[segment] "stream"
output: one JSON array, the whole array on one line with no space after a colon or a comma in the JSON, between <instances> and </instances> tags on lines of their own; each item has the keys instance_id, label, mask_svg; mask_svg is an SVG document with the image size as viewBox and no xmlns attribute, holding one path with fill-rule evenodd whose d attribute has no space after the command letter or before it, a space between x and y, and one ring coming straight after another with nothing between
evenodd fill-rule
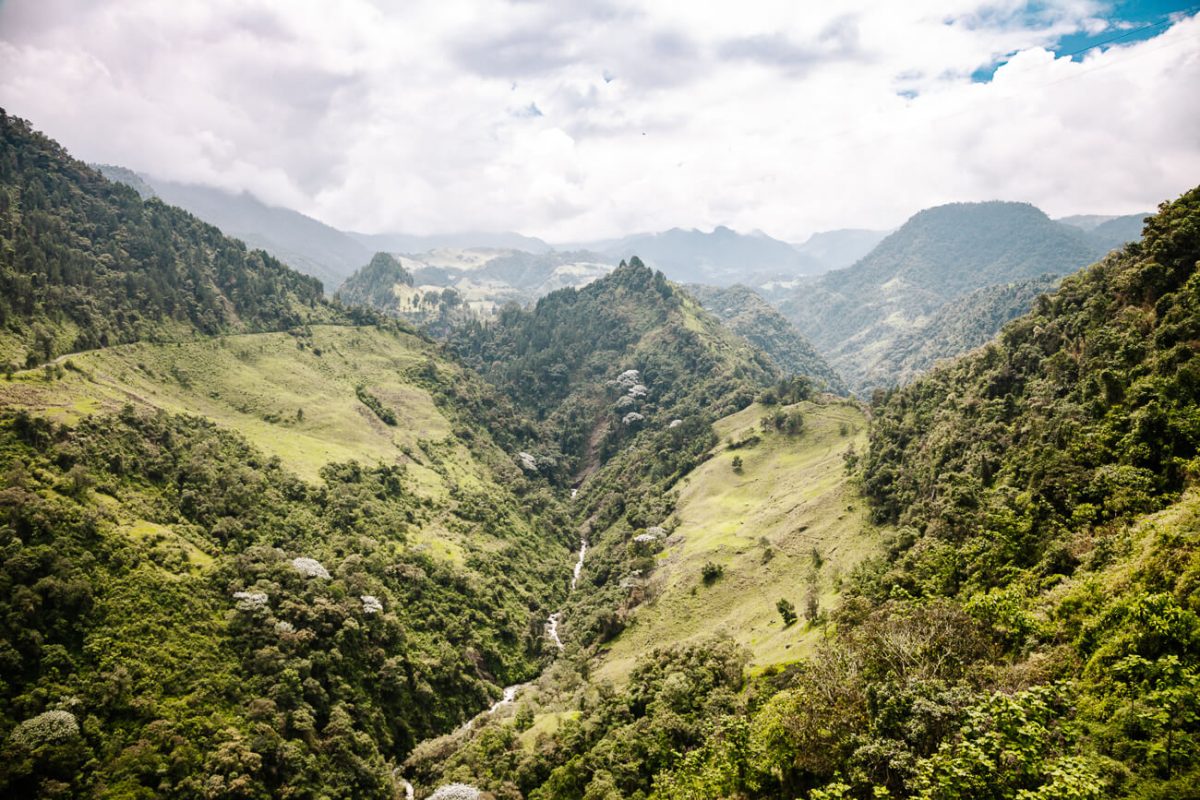
<instances>
[{"instance_id":1,"label":"stream","mask_svg":"<svg viewBox=\"0 0 1200 800\"><path fill-rule=\"evenodd\" d=\"M526 683L505 687L503 691L502 697L485 710L481 711L458 728L457 732L464 732L474 727L475 723L491 715L501 708L514 703L521 690L530 684ZM564 649L558 630L562 612L557 610L549 615L545 626L546 636L553 641L559 651ZM588 545L587 539L581 539L578 558L573 568L570 589L571 593L575 590L584 566ZM411 783L399 775L399 767L392 772L403 788L406 800L414 800L414 789ZM571 500L575 499L578 489L571 489Z\"/></svg>"}]
</instances>

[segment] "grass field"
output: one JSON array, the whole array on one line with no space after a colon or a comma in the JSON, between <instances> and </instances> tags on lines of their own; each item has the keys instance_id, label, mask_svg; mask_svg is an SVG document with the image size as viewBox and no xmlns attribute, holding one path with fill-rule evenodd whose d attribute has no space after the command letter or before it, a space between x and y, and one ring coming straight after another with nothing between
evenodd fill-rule
<instances>
[{"instance_id":1,"label":"grass field","mask_svg":"<svg viewBox=\"0 0 1200 800\"><path fill-rule=\"evenodd\" d=\"M725 631L752 651L754 667L799 660L824 634L824 627L806 624L803 613L810 584L815 586L821 610L837 604L841 576L877 548L881 533L870 526L864 504L844 471L844 454L852 445L860 452L865 448L867 422L860 409L846 401L799 403L806 424L801 434L763 433L759 423L767 409L757 404L720 421L716 427L721 439L711 458L691 473L681 485L676 528L659 557L660 562L651 579L650 600L636 611L630 624L601 657L599 676L620 681L641 655L656 646ZM801 620L785 628L775 604L782 598L794 603ZM702 566L709 561L724 568L724 575L707 586L702 579ZM756 433L762 438L758 444L732 449L728 444ZM739 472L731 464L736 456L744 462Z\"/></svg>"},{"instance_id":2,"label":"grass field","mask_svg":"<svg viewBox=\"0 0 1200 800\"><path fill-rule=\"evenodd\" d=\"M479 491L493 482L493 473L451 435L452 427L426 390L410 382L406 375L436 354L434 346L410 334L342 326L312 326L311 336L298 337L285 333L234 335L167 344L140 343L75 354L58 361L70 365L59 379L47 380L43 369L17 373L10 381L0 381L0 407L31 409L68 425L91 413L116 410L127 404L201 416L238 432L304 480L316 482L325 463L351 461L406 465L406 486L437 509L450 506L450 486ZM454 562L463 561L462 537L450 531L440 514L433 514L412 536L413 545ZM355 389L360 385L396 415L396 425L387 425L362 402ZM134 523L129 534L142 537L150 534ZM192 552L192 563L203 564L202 554Z\"/></svg>"}]
</instances>

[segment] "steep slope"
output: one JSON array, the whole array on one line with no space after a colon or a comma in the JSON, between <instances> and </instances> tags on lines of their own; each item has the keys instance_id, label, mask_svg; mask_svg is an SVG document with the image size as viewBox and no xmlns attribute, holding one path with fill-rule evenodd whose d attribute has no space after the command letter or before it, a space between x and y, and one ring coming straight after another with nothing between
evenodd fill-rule
<instances>
[{"instance_id":1,"label":"steep slope","mask_svg":"<svg viewBox=\"0 0 1200 800\"><path fill-rule=\"evenodd\" d=\"M298 271L315 277L322 282L326 291L331 292L347 277L370 257L371 251L350 236L334 228L293 210L268 205L246 192L235 194L214 188L151 178L147 181L162 200L185 209L230 235L266 251Z\"/></svg>"},{"instance_id":2,"label":"steep slope","mask_svg":"<svg viewBox=\"0 0 1200 800\"><path fill-rule=\"evenodd\" d=\"M1200 188L1167 205L1149 222L1141 242L1067 279L989 344L881 397L873 412L867 457L847 452L846 465L861 472L871 512L881 522L896 523L880 553L843 576L835 623L794 668L769 668L748 676L746 666L770 661L779 632L756 629L754 615L735 615L727 636L640 652L622 648L626 636L650 644L635 621L613 641L600 669L624 682L616 687L589 679L597 663L569 647L576 669L561 668L536 685L523 704L454 748L418 751L408 764L424 782L446 775L530 799L645 796L656 800L710 798L1194 798L1200 781ZM738 573L751 544L731 539L722 505L681 488L671 521L689 533L682 541L667 539L668 556L640 561L669 576L693 540L716 542L712 562L720 556L737 571L693 584L697 599ZM751 580L706 604L664 581L662 595L633 613L669 635L691 636L686 620L656 614L655 602L723 619L727 610L751 604L759 585ZM718 500L737 492L771 462L743 456L743 475L712 487ZM596 562L594 579L639 587L642 576ZM734 445L745 421L729 420Z\"/></svg>"},{"instance_id":3,"label":"steep slope","mask_svg":"<svg viewBox=\"0 0 1200 800\"><path fill-rule=\"evenodd\" d=\"M891 366L881 360L897 336L917 331L946 302L982 287L1030 279L1044 274L1065 275L1091 262L1105 251L1081 231L1054 222L1032 205L1017 203L992 202L941 206L918 213L851 268L828 273L812 284L798 288L778 303L781 310L824 355L855 392L869 390L868 375L879 374Z\"/></svg>"},{"instance_id":4,"label":"steep slope","mask_svg":"<svg viewBox=\"0 0 1200 800\"><path fill-rule=\"evenodd\" d=\"M871 527L862 498L845 473L844 455L865 446L867 425L861 410L852 403L823 400L776 408L755 404L715 423L719 442L704 461L680 481L674 513L659 530L630 530L626 546L653 554L656 564L652 573L625 579L629 591L646 597L633 613L625 630L601 651L596 675L622 682L639 658L651 649L725 634L749 650L753 667L797 661L824 635L816 617L837 607L840 578L873 553L882 536ZM777 412L799 415L804 421L800 431L777 430L769 420ZM776 605L781 598L791 602L805 623L785 625ZM721 570L718 578L706 582L703 569L710 563ZM584 585L595 577L589 569L583 575Z\"/></svg>"},{"instance_id":5,"label":"steep slope","mask_svg":"<svg viewBox=\"0 0 1200 800\"><path fill-rule=\"evenodd\" d=\"M1057 286L1060 279L1052 275L1035 279L979 289L946 304L930 316L927 322L911 332L898 335L863 379L867 385L886 387L908 383L940 361L965 353L988 342L1006 323L1030 310L1038 296L1051 291Z\"/></svg>"},{"instance_id":6,"label":"steep slope","mask_svg":"<svg viewBox=\"0 0 1200 800\"><path fill-rule=\"evenodd\" d=\"M573 474L594 469L644 429L664 429L675 419L701 418L709 420L749 403L757 389L777 377L769 358L726 330L694 300L636 259L581 289L564 289L545 296L532 309L504 308L493 325L474 324L458 331L452 340L453 349L555 436L563 462L555 467Z\"/></svg>"},{"instance_id":7,"label":"steep slope","mask_svg":"<svg viewBox=\"0 0 1200 800\"><path fill-rule=\"evenodd\" d=\"M634 235L604 246L602 251L612 259L626 259L636 254L653 268L662 270L669 279L684 283L697 283L726 286L736 283L756 284L774 280L788 280L822 271L820 263L798 251L789 244L762 234L742 234L720 225L711 232L675 228L659 233Z\"/></svg>"},{"instance_id":8,"label":"steep slope","mask_svg":"<svg viewBox=\"0 0 1200 800\"><path fill-rule=\"evenodd\" d=\"M277 330L334 316L322 303L320 283L294 272L263 252L251 251L186 213L154 199L143 201L134 190L107 180L22 121L0 110L0 323L0 362L33 365L62 353L154 337L165 338L236 331Z\"/></svg>"},{"instance_id":9,"label":"steep slope","mask_svg":"<svg viewBox=\"0 0 1200 800\"><path fill-rule=\"evenodd\" d=\"M714 314L730 329L770 356L780 371L788 375L805 375L811 377L830 391L845 395L846 389L840 377L785 318L750 288L738 285L726 288L692 285L686 288L705 308Z\"/></svg>"},{"instance_id":10,"label":"steep slope","mask_svg":"<svg viewBox=\"0 0 1200 800\"><path fill-rule=\"evenodd\" d=\"M549 653L544 621L565 595L574 543L563 507L541 479L523 471L519 453L538 433L522 426L505 400L434 344L397 323L309 325L313 318L345 316L320 302L320 286L177 210L108 182L17 121L4 116L3 186L15 267L46 267L5 277L37 292L40 305L7 307L6 329L18 332L72 318L81 296L113 310L114 325L137 310L156 325L116 329L143 340L75 353L0 381L0 733L0 796L95 796L353 796L392 800L404 792L393 770L419 740L454 729L502 695L502 687L536 675ZM311 306L296 303L297 287L312 291ZM167 322L152 316L160 308L178 312ZM287 331L242 333L253 325ZM147 341L168 332L174 342Z\"/></svg>"}]
</instances>

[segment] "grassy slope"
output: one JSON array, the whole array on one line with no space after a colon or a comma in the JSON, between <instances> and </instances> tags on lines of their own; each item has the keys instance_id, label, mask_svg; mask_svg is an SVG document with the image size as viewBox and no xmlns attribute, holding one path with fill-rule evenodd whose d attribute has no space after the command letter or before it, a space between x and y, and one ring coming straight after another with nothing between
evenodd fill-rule
<instances>
[{"instance_id":1,"label":"grassy slope","mask_svg":"<svg viewBox=\"0 0 1200 800\"><path fill-rule=\"evenodd\" d=\"M756 666L797 660L823 633L801 621L785 630L775 605L783 597L802 609L815 547L824 561L817 575L822 609L837 603L838 578L873 551L878 537L867 521L864 505L844 474L843 455L851 445L861 451L865 443L866 419L852 404L804 402L796 407L804 413L806 428L797 438L773 432L751 447L728 449L728 439L739 440L757 429L765 408L757 404L721 420L716 427L722 441L710 458L681 482L676 527L651 581L656 598L638 609L629 628L610 645L598 670L601 677L622 680L639 656L656 646L725 631L750 648ZM725 576L708 588L700 581L701 566L710 560L725 567ZM733 472L731 462L736 454L745 462L741 474ZM764 537L775 555L764 564Z\"/></svg>"},{"instance_id":2,"label":"grassy slope","mask_svg":"<svg viewBox=\"0 0 1200 800\"><path fill-rule=\"evenodd\" d=\"M406 464L410 491L443 505L452 485L473 489L492 483L491 472L457 441L437 448L439 455L431 458L432 445L450 437L451 425L426 390L406 380L405 374L435 355L433 347L416 336L343 326L313 326L311 338L302 340L286 333L234 335L174 344L137 343L69 356L78 371L67 370L62 380L47 382L39 370L17 373L12 382L0 382L0 407L26 407L66 424L89 412L114 411L126 403L203 416L238 432L306 481L316 482L325 463L352 461ZM459 539L438 521L420 530L413 538L441 556L460 561ZM356 397L356 385L362 384L398 416L397 426L386 426Z\"/></svg>"}]
</instances>

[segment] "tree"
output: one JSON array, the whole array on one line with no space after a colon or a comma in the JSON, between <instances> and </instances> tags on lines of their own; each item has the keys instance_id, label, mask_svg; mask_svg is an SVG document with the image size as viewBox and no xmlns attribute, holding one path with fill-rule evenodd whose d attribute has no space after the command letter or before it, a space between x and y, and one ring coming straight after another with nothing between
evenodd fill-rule
<instances>
[{"instance_id":1,"label":"tree","mask_svg":"<svg viewBox=\"0 0 1200 800\"><path fill-rule=\"evenodd\" d=\"M739 456L734 456L731 463L731 466L734 472L740 473L743 468L743 459Z\"/></svg>"},{"instance_id":2,"label":"tree","mask_svg":"<svg viewBox=\"0 0 1200 800\"><path fill-rule=\"evenodd\" d=\"M777 602L776 606L782 618L785 628L794 624L798 620L795 607L791 602L784 598L782 598Z\"/></svg>"}]
</instances>

